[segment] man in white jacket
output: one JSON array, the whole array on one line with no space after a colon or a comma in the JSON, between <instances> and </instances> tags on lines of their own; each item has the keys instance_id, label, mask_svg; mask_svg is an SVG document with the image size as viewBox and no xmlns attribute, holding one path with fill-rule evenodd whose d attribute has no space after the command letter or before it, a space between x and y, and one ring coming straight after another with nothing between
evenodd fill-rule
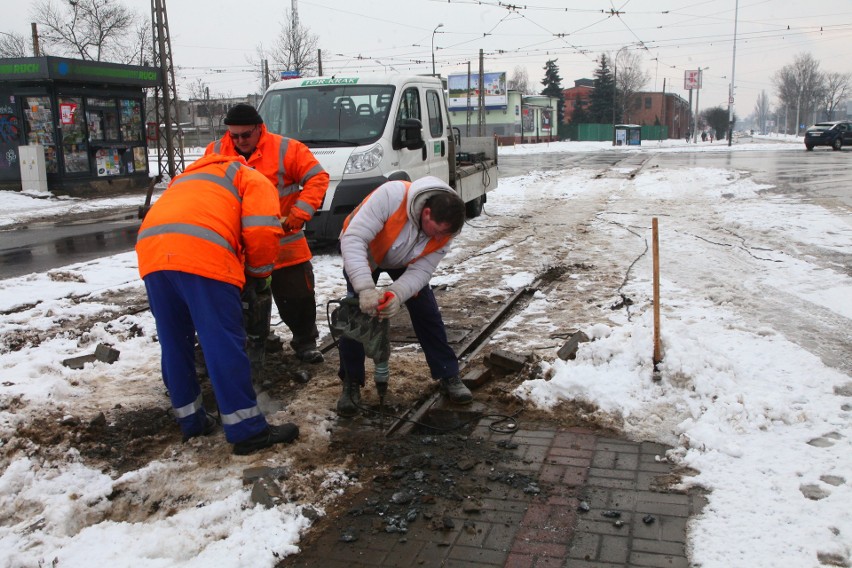
<instances>
[{"instance_id":1,"label":"man in white jacket","mask_svg":"<svg viewBox=\"0 0 852 568\"><path fill-rule=\"evenodd\" d=\"M428 176L413 182L395 181L386 182L370 194L346 219L340 239L348 296L358 296L361 312L384 319L390 318L400 311L402 303L407 307L415 333L423 349L432 377L440 382L440 388L452 402L464 404L472 402L472 395L459 378L458 360L447 339L445 326L429 282L436 267L448 251L453 238L462 228L465 216L464 202L453 189L436 177ZM340 362L339 375L343 381L343 391L337 405L337 414L345 417L357 415L360 398L360 389L365 383L365 356L363 346L357 341L344 337L339 340ZM386 272L394 282L381 290L375 287L381 272Z\"/></svg>"}]
</instances>

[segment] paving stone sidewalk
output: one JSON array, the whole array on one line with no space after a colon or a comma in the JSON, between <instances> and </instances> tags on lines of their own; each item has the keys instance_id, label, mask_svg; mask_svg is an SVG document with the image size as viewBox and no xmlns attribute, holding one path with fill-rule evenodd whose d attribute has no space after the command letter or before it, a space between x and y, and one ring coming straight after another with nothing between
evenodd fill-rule
<instances>
[{"instance_id":1,"label":"paving stone sidewalk","mask_svg":"<svg viewBox=\"0 0 852 568\"><path fill-rule=\"evenodd\" d=\"M378 530L354 542L342 542L338 531L327 530L296 555L287 558L280 566L400 567L423 566L435 567L588 568L643 567L687 568L686 533L688 518L700 512L706 501L699 492L681 493L667 489L675 473L671 465L660 459L668 448L656 443L638 443L598 435L591 430L577 428L563 429L540 423L520 423L521 429L510 435L491 431L484 420L470 436L510 445L519 460L500 465L536 480L542 489L538 494L498 483L489 483L489 490L474 518L456 518L452 530L436 531L425 522L412 523L404 536ZM487 480L493 465L478 464L471 474Z\"/></svg>"}]
</instances>

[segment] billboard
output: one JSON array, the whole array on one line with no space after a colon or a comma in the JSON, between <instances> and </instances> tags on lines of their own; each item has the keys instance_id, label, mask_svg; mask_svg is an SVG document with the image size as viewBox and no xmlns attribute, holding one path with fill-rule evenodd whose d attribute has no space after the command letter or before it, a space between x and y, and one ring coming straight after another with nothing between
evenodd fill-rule
<instances>
[{"instance_id":1,"label":"billboard","mask_svg":"<svg viewBox=\"0 0 852 568\"><path fill-rule=\"evenodd\" d=\"M684 89L686 90L701 89L701 70L684 70Z\"/></svg>"},{"instance_id":2,"label":"billboard","mask_svg":"<svg viewBox=\"0 0 852 568\"><path fill-rule=\"evenodd\" d=\"M454 75L450 74L447 79L448 97L448 106L450 110L455 110L471 108L478 108L480 91L478 74L466 74ZM483 74L483 82L484 104L486 108L506 108L508 103L506 72L495 72Z\"/></svg>"}]
</instances>

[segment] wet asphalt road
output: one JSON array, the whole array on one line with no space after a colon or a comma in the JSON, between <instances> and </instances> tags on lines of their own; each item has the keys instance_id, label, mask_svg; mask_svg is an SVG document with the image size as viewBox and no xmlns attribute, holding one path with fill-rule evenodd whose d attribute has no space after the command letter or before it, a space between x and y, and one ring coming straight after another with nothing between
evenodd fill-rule
<instances>
[{"instance_id":1,"label":"wet asphalt road","mask_svg":"<svg viewBox=\"0 0 852 568\"><path fill-rule=\"evenodd\" d=\"M703 167L751 171L756 182L776 186L771 191L784 194L795 194L800 198L834 209L852 210L852 149L835 152L828 149L769 151L739 152L680 152L654 153L651 147L645 146L652 154L645 167L655 166L668 169ZM64 222L31 224L26 228L0 231L0 279L25 275L132 250L140 222L134 211L126 210L92 219ZM636 153L612 149L599 152L504 155L500 157L500 177L523 176L533 170L548 170L578 167L604 170L627 158L636 160Z\"/></svg>"}]
</instances>

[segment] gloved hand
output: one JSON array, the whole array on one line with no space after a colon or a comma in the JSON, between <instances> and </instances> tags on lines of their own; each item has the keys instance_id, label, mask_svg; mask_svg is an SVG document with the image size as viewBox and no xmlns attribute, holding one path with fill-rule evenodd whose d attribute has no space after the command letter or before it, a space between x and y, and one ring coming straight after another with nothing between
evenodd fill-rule
<instances>
[{"instance_id":1,"label":"gloved hand","mask_svg":"<svg viewBox=\"0 0 852 568\"><path fill-rule=\"evenodd\" d=\"M246 283L245 290L251 289L253 291L257 293L262 293L269 289L271 281L271 274L270 276L262 278L246 277Z\"/></svg>"},{"instance_id":2,"label":"gloved hand","mask_svg":"<svg viewBox=\"0 0 852 568\"><path fill-rule=\"evenodd\" d=\"M281 219L283 229L288 232L295 232L301 229L305 223L311 219L311 214L296 206L292 206L286 216Z\"/></svg>"},{"instance_id":3,"label":"gloved hand","mask_svg":"<svg viewBox=\"0 0 852 568\"><path fill-rule=\"evenodd\" d=\"M302 229L305 221L291 215L290 215L281 219L281 225L285 232L296 232Z\"/></svg>"},{"instance_id":4,"label":"gloved hand","mask_svg":"<svg viewBox=\"0 0 852 568\"><path fill-rule=\"evenodd\" d=\"M377 306L378 306L381 294L376 288L369 288L359 292L359 306L362 312L373 317L377 315Z\"/></svg>"},{"instance_id":5,"label":"gloved hand","mask_svg":"<svg viewBox=\"0 0 852 568\"><path fill-rule=\"evenodd\" d=\"M385 290L383 293L377 308L378 312L378 316L380 320L391 318L399 312L401 308L401 303L399 297L393 292L389 290Z\"/></svg>"}]
</instances>

